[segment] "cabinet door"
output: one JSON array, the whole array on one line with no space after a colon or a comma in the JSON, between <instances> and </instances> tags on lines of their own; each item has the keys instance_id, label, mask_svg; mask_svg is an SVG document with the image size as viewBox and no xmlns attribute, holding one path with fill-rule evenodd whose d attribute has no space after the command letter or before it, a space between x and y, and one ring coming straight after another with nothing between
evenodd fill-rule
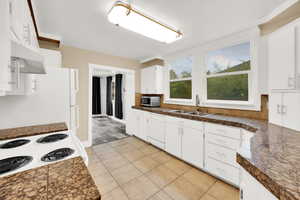
<instances>
[{"instance_id":1,"label":"cabinet door","mask_svg":"<svg viewBox=\"0 0 300 200\"><path fill-rule=\"evenodd\" d=\"M182 134L181 136L182 129L179 125L171 123L166 123L166 139L165 143L166 143L165 147L167 152L179 158L181 158L181 146Z\"/></svg>"},{"instance_id":2,"label":"cabinet door","mask_svg":"<svg viewBox=\"0 0 300 200\"><path fill-rule=\"evenodd\" d=\"M165 143L165 125L164 116L162 115L152 114L149 121L149 137L162 143Z\"/></svg>"},{"instance_id":3,"label":"cabinet door","mask_svg":"<svg viewBox=\"0 0 300 200\"><path fill-rule=\"evenodd\" d=\"M281 104L282 106L282 93L271 93L269 97L269 119L270 123L272 123L278 125L282 125Z\"/></svg>"},{"instance_id":4,"label":"cabinet door","mask_svg":"<svg viewBox=\"0 0 300 200\"><path fill-rule=\"evenodd\" d=\"M132 121L131 126L132 130L132 134L137 137L140 138L140 134L141 120L140 112L135 110L135 111L132 112Z\"/></svg>"},{"instance_id":5,"label":"cabinet door","mask_svg":"<svg viewBox=\"0 0 300 200\"><path fill-rule=\"evenodd\" d=\"M295 61L296 47L295 43L296 41L296 32L295 26L291 26L281 28L281 29L271 34L269 38L269 46L268 50L269 52L269 56L268 61L269 59L270 85L270 89L274 90L279 89L295 89L296 85L295 86L295 81L296 59Z\"/></svg>"},{"instance_id":6,"label":"cabinet door","mask_svg":"<svg viewBox=\"0 0 300 200\"><path fill-rule=\"evenodd\" d=\"M203 168L203 164L204 150L203 152L204 147L203 132L199 130L185 127L183 130L182 141L182 159L200 168Z\"/></svg>"},{"instance_id":7,"label":"cabinet door","mask_svg":"<svg viewBox=\"0 0 300 200\"><path fill-rule=\"evenodd\" d=\"M139 136L142 140L147 141L149 140L147 140L149 128L150 113L146 112L140 111L141 115L140 113L140 123Z\"/></svg>"},{"instance_id":8,"label":"cabinet door","mask_svg":"<svg viewBox=\"0 0 300 200\"><path fill-rule=\"evenodd\" d=\"M264 199L262 200L279 200L271 193L261 184L247 172L244 170L242 170L242 178L240 199L243 200Z\"/></svg>"},{"instance_id":9,"label":"cabinet door","mask_svg":"<svg viewBox=\"0 0 300 200\"><path fill-rule=\"evenodd\" d=\"M299 131L300 131L300 124L298 118L299 120L300 110L300 93L284 93L283 95L282 112L283 122L283 126L289 128Z\"/></svg>"},{"instance_id":10,"label":"cabinet door","mask_svg":"<svg viewBox=\"0 0 300 200\"><path fill-rule=\"evenodd\" d=\"M4 92L9 90L9 81L10 71L9 67L10 61L10 50L9 29L9 1L7 0L1 0L0 3L0 22L1 26L0 33L0 80L0 95L4 94Z\"/></svg>"}]
</instances>

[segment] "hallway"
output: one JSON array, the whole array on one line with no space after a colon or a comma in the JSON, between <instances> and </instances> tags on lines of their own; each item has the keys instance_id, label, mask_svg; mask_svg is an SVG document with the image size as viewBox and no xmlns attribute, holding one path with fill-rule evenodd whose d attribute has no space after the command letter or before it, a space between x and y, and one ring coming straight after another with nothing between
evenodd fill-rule
<instances>
[{"instance_id":1,"label":"hallway","mask_svg":"<svg viewBox=\"0 0 300 200\"><path fill-rule=\"evenodd\" d=\"M124 138L129 136L125 133L125 124L122 123L114 120L106 116L98 116L92 118L92 134L93 136L92 145L104 144L105 143L110 142Z\"/></svg>"}]
</instances>

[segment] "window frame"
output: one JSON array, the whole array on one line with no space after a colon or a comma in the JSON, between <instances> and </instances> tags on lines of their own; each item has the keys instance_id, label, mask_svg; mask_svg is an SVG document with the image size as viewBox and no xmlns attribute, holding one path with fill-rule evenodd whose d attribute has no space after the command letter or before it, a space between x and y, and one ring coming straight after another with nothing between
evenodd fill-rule
<instances>
[{"instance_id":1,"label":"window frame","mask_svg":"<svg viewBox=\"0 0 300 200\"><path fill-rule=\"evenodd\" d=\"M257 59L258 49L257 44L258 42L256 38L245 38L247 39L240 40L233 42L229 42L223 45L221 45L215 48L212 48L204 52L203 59L203 75L202 86L201 90L203 91L201 95L202 99L201 106L211 107L224 108L235 109L260 110L260 100L255 99L254 93L257 87L257 65L258 61ZM245 43L250 42L250 60L251 66L250 70L239 71L235 72L228 72L224 73L207 75L207 68L205 60L208 52L216 50ZM220 77L232 75L239 75L242 74L248 74L248 101L224 100L212 100L207 98L207 79L213 77Z\"/></svg>"},{"instance_id":2,"label":"window frame","mask_svg":"<svg viewBox=\"0 0 300 200\"><path fill-rule=\"evenodd\" d=\"M193 81L194 73L194 65L195 59L193 55L186 55L177 58L168 63L166 69L166 77L167 77L166 81L167 81L165 90L167 95L166 94L166 98L164 101L164 103L172 104L189 105L193 105L194 99L194 79ZM171 64L171 62L182 59L190 57L192 60L192 66L191 73L191 77L185 78L180 78L171 80L170 77L170 70L172 69ZM189 81L190 80L192 85L191 90L191 99L175 98L171 98L170 95L170 83L173 82L185 81Z\"/></svg>"}]
</instances>

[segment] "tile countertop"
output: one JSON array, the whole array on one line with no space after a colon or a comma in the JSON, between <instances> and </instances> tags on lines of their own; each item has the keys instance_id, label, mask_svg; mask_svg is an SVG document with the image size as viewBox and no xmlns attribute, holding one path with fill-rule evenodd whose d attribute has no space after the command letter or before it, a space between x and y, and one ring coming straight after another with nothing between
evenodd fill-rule
<instances>
[{"instance_id":1,"label":"tile countertop","mask_svg":"<svg viewBox=\"0 0 300 200\"><path fill-rule=\"evenodd\" d=\"M296 131L265 122L241 118L217 115L209 114L201 117L193 115L176 113L170 113L170 110L161 108L148 108L136 106L132 107L136 109L183 118L237 127L245 129L254 133L252 137L242 138L244 139L241 150L237 154L237 162L280 200L300 200L300 133Z\"/></svg>"},{"instance_id":2,"label":"tile countertop","mask_svg":"<svg viewBox=\"0 0 300 200\"><path fill-rule=\"evenodd\" d=\"M93 180L81 157L76 157L71 159L65 160L37 168L32 169L8 176L0 178L0 200L7 200L32 199L37 200L58 200L62 199L79 200L100 200L101 197Z\"/></svg>"},{"instance_id":3,"label":"tile countertop","mask_svg":"<svg viewBox=\"0 0 300 200\"><path fill-rule=\"evenodd\" d=\"M15 138L25 137L37 135L50 133L53 132L65 131L69 129L68 128L67 126L64 122L62 123L56 123L43 125L31 126L14 128L6 129L1 129L0 132L0 140L14 139Z\"/></svg>"}]
</instances>

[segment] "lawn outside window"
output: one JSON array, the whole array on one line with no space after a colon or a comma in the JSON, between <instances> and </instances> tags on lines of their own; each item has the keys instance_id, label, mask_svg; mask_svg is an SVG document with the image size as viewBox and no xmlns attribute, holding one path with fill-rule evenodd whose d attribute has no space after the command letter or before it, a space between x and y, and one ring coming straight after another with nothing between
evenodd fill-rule
<instances>
[{"instance_id":1,"label":"lawn outside window","mask_svg":"<svg viewBox=\"0 0 300 200\"><path fill-rule=\"evenodd\" d=\"M205 77L205 81L206 88L204 96L205 96L205 103L210 104L229 104L244 105L251 104L251 77L252 72L250 46L250 42L247 42L208 52L205 59L206 72Z\"/></svg>"},{"instance_id":2,"label":"lawn outside window","mask_svg":"<svg viewBox=\"0 0 300 200\"><path fill-rule=\"evenodd\" d=\"M179 59L169 64L168 72L169 74L169 96L168 100L176 102L188 102L192 101L192 74L193 58L191 57L185 57L180 59Z\"/></svg>"}]
</instances>

